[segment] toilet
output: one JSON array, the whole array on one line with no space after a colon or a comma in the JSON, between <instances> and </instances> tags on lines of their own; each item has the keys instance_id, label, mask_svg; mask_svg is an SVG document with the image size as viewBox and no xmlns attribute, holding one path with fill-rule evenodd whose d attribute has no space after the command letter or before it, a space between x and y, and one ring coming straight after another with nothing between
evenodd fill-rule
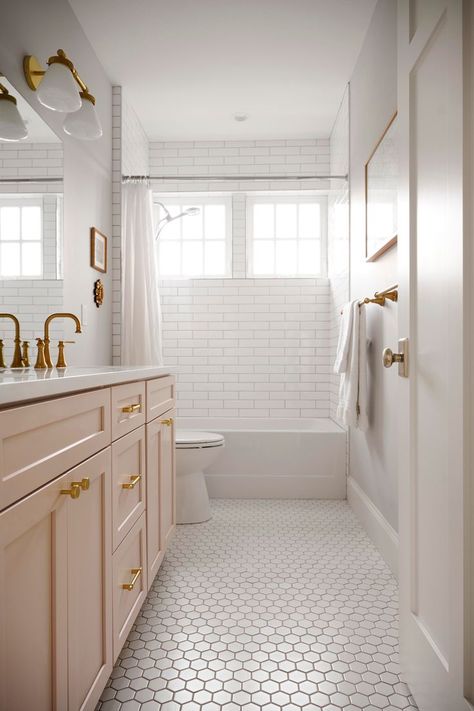
<instances>
[{"instance_id":1,"label":"toilet","mask_svg":"<svg viewBox=\"0 0 474 711\"><path fill-rule=\"evenodd\" d=\"M196 431L178 430L176 436L176 522L180 524L204 522L211 518L209 499L204 475L204 471L216 460L225 443L223 435L215 433Z\"/></svg>"}]
</instances>

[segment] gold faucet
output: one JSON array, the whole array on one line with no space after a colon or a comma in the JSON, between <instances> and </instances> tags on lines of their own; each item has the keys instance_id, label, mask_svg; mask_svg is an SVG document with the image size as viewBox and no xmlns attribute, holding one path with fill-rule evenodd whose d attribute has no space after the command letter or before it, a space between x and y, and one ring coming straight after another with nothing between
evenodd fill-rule
<instances>
[{"instance_id":1,"label":"gold faucet","mask_svg":"<svg viewBox=\"0 0 474 711\"><path fill-rule=\"evenodd\" d=\"M21 350L20 325L18 318L12 314L6 313L0 313L0 318L9 318L13 321L15 326L14 351L13 359L11 364L11 368L20 368L24 366Z\"/></svg>"},{"instance_id":2,"label":"gold faucet","mask_svg":"<svg viewBox=\"0 0 474 711\"><path fill-rule=\"evenodd\" d=\"M4 360L3 351L4 348L3 339L0 339L0 368L6 368L6 365Z\"/></svg>"},{"instance_id":3,"label":"gold faucet","mask_svg":"<svg viewBox=\"0 0 474 711\"><path fill-rule=\"evenodd\" d=\"M44 357L46 364L46 368L52 368L53 366L51 359L50 352L50 347L49 326L51 321L56 318L70 318L75 322L76 326L75 333L81 333L81 325L80 321L78 317L71 313L54 313L47 317L44 326Z\"/></svg>"}]
</instances>

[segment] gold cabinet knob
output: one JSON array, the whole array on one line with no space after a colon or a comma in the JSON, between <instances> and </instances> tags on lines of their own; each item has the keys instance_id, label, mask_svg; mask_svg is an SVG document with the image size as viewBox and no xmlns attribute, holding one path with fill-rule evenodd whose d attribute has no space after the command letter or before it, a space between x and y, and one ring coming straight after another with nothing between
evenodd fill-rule
<instances>
[{"instance_id":1,"label":"gold cabinet knob","mask_svg":"<svg viewBox=\"0 0 474 711\"><path fill-rule=\"evenodd\" d=\"M62 495L67 495L71 497L73 499L78 499L80 495L81 491L81 489L80 485L76 482L72 482L71 487L70 489L64 489L60 491L61 496Z\"/></svg>"},{"instance_id":2,"label":"gold cabinet knob","mask_svg":"<svg viewBox=\"0 0 474 711\"><path fill-rule=\"evenodd\" d=\"M385 348L383 351L383 363L384 367L389 368L395 363L404 363L404 353L395 353L389 348Z\"/></svg>"},{"instance_id":3,"label":"gold cabinet knob","mask_svg":"<svg viewBox=\"0 0 474 711\"><path fill-rule=\"evenodd\" d=\"M162 420L161 419L161 424L168 426L171 426L173 423L173 418L167 418Z\"/></svg>"},{"instance_id":4,"label":"gold cabinet knob","mask_svg":"<svg viewBox=\"0 0 474 711\"><path fill-rule=\"evenodd\" d=\"M141 475L131 475L130 478L130 482L122 483L122 488L127 490L134 489L135 485L141 480Z\"/></svg>"},{"instance_id":5,"label":"gold cabinet knob","mask_svg":"<svg viewBox=\"0 0 474 711\"><path fill-rule=\"evenodd\" d=\"M122 584L122 589L129 591L133 590L136 583L142 572L142 567L138 567L140 568L135 568L131 569L132 579L130 583L126 583Z\"/></svg>"},{"instance_id":6,"label":"gold cabinet knob","mask_svg":"<svg viewBox=\"0 0 474 711\"><path fill-rule=\"evenodd\" d=\"M90 481L89 477L85 477L80 481L73 481L71 485L71 486L80 488L83 492L89 490L90 486Z\"/></svg>"},{"instance_id":7,"label":"gold cabinet knob","mask_svg":"<svg viewBox=\"0 0 474 711\"><path fill-rule=\"evenodd\" d=\"M130 405L122 407L122 412L125 413L129 413L129 414L140 411L141 407L141 404L132 404L134 405Z\"/></svg>"}]
</instances>

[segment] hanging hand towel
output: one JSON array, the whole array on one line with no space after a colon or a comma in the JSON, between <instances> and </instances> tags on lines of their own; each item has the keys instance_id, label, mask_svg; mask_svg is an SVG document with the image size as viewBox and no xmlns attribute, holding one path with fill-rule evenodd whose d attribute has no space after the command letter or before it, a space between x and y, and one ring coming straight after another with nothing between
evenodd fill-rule
<instances>
[{"instance_id":1,"label":"hanging hand towel","mask_svg":"<svg viewBox=\"0 0 474 711\"><path fill-rule=\"evenodd\" d=\"M352 332L353 320L353 304L357 302L352 301L347 303L343 308L341 317L338 343L336 355L336 359L334 364L333 373L340 374L346 372Z\"/></svg>"},{"instance_id":2,"label":"hanging hand towel","mask_svg":"<svg viewBox=\"0 0 474 711\"><path fill-rule=\"evenodd\" d=\"M367 377L366 373L367 363L366 320L365 305L359 305L357 300L351 303L352 325L348 348L346 368L341 375L339 394L339 402L337 412L337 417L344 425L357 427L362 430L366 430L368 426L367 407Z\"/></svg>"}]
</instances>

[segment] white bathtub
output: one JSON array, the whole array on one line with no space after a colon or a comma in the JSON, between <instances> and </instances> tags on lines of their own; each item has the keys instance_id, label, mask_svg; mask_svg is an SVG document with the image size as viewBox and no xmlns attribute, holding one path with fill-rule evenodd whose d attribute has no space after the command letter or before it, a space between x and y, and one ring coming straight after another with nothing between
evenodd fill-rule
<instances>
[{"instance_id":1,"label":"white bathtub","mask_svg":"<svg viewBox=\"0 0 474 711\"><path fill-rule=\"evenodd\" d=\"M316 419L178 418L178 429L191 429L223 433L225 437L225 446L216 462L207 470L206 479L210 496L214 498L331 498L342 499L346 497L346 433L330 419L320 418Z\"/></svg>"}]
</instances>

